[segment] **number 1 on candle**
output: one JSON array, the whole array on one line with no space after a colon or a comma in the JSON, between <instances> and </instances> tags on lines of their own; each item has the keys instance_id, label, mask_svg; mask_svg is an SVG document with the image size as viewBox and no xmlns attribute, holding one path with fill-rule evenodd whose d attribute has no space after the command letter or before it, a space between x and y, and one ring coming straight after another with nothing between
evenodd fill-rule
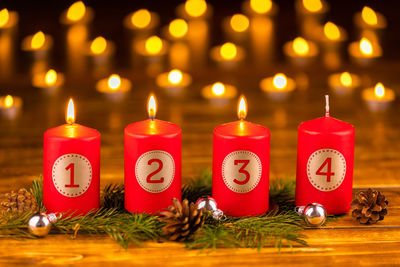
<instances>
[{"instance_id":1,"label":"number 1 on candle","mask_svg":"<svg viewBox=\"0 0 400 267\"><path fill-rule=\"evenodd\" d=\"M70 170L70 184L67 184L64 186L70 188L79 187L79 185L75 185L74 182L74 163L71 163L65 168L67 171Z\"/></svg>"}]
</instances>

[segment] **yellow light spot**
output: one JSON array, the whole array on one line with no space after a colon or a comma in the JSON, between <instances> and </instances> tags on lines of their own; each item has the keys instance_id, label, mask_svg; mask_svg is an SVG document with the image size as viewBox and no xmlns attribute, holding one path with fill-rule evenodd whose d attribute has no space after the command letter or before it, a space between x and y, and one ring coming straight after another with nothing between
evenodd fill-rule
<instances>
[{"instance_id":1,"label":"yellow light spot","mask_svg":"<svg viewBox=\"0 0 400 267\"><path fill-rule=\"evenodd\" d=\"M362 38L359 45L360 50L362 54L367 55L372 55L373 51L372 43L366 38Z\"/></svg>"},{"instance_id":2,"label":"yellow light spot","mask_svg":"<svg viewBox=\"0 0 400 267\"><path fill-rule=\"evenodd\" d=\"M340 78L340 82L343 86L347 86L348 87L352 85L352 78L349 72L343 72L342 74L341 72Z\"/></svg>"},{"instance_id":3,"label":"yellow light spot","mask_svg":"<svg viewBox=\"0 0 400 267\"><path fill-rule=\"evenodd\" d=\"M220 96L224 94L226 89L225 88L224 84L220 82L217 82L212 85L212 93L217 96Z\"/></svg>"},{"instance_id":4,"label":"yellow light spot","mask_svg":"<svg viewBox=\"0 0 400 267\"><path fill-rule=\"evenodd\" d=\"M77 1L70 6L67 11L67 18L72 21L78 21L82 19L85 15L86 11L86 7L82 1Z\"/></svg>"},{"instance_id":5,"label":"yellow light spot","mask_svg":"<svg viewBox=\"0 0 400 267\"><path fill-rule=\"evenodd\" d=\"M238 118L241 120L245 119L247 115L247 109L246 100L244 96L242 95L240 98L238 105Z\"/></svg>"},{"instance_id":6,"label":"yellow light spot","mask_svg":"<svg viewBox=\"0 0 400 267\"><path fill-rule=\"evenodd\" d=\"M175 84L175 85L180 83L182 81L183 75L181 71L176 69L174 69L170 71L168 75L168 79L170 83Z\"/></svg>"},{"instance_id":7,"label":"yellow light spot","mask_svg":"<svg viewBox=\"0 0 400 267\"><path fill-rule=\"evenodd\" d=\"M157 108L156 99L155 101L155 96L152 94L151 94L148 101L148 115L150 119L154 119L156 114Z\"/></svg>"},{"instance_id":8,"label":"yellow light spot","mask_svg":"<svg viewBox=\"0 0 400 267\"><path fill-rule=\"evenodd\" d=\"M191 16L194 17L199 17L201 16L206 12L207 8L207 4L205 0L187 0L184 7L186 12Z\"/></svg>"},{"instance_id":9,"label":"yellow light spot","mask_svg":"<svg viewBox=\"0 0 400 267\"><path fill-rule=\"evenodd\" d=\"M108 81L108 85L110 89L114 90L118 89L121 85L121 81L120 76L116 74L112 74L111 76L110 74Z\"/></svg>"},{"instance_id":10,"label":"yellow light spot","mask_svg":"<svg viewBox=\"0 0 400 267\"><path fill-rule=\"evenodd\" d=\"M323 6L321 0L302 0L304 8L310 12L317 12L321 10Z\"/></svg>"},{"instance_id":11,"label":"yellow light spot","mask_svg":"<svg viewBox=\"0 0 400 267\"><path fill-rule=\"evenodd\" d=\"M331 22L327 22L324 26L324 33L327 38L331 40L338 40L340 37L340 31L338 27L335 24Z\"/></svg>"},{"instance_id":12,"label":"yellow light spot","mask_svg":"<svg viewBox=\"0 0 400 267\"><path fill-rule=\"evenodd\" d=\"M161 39L159 37L155 36L152 36L148 38L145 43L145 48L148 53L154 55L160 53L160 52L162 49L163 44Z\"/></svg>"},{"instance_id":13,"label":"yellow light spot","mask_svg":"<svg viewBox=\"0 0 400 267\"><path fill-rule=\"evenodd\" d=\"M287 79L285 75L286 74L281 73L277 73L273 78L273 83L274 87L279 88L277 89L282 89L286 87L287 85Z\"/></svg>"},{"instance_id":14,"label":"yellow light spot","mask_svg":"<svg viewBox=\"0 0 400 267\"><path fill-rule=\"evenodd\" d=\"M140 9L138 10L132 14L131 19L131 23L138 28L142 28L141 29L145 28L150 24L151 20L151 13L146 9Z\"/></svg>"},{"instance_id":15,"label":"yellow light spot","mask_svg":"<svg viewBox=\"0 0 400 267\"><path fill-rule=\"evenodd\" d=\"M55 84L57 80L57 73L54 69L50 69L45 75L45 81L46 85L47 85L51 86Z\"/></svg>"},{"instance_id":16,"label":"yellow light spot","mask_svg":"<svg viewBox=\"0 0 400 267\"><path fill-rule=\"evenodd\" d=\"M264 14L271 10L272 6L272 1L270 0L250 0L250 6L253 11L259 14Z\"/></svg>"},{"instance_id":17,"label":"yellow light spot","mask_svg":"<svg viewBox=\"0 0 400 267\"><path fill-rule=\"evenodd\" d=\"M232 16L230 20L230 24L232 29L237 32L243 32L247 30L249 26L249 19L244 15L240 14L236 14Z\"/></svg>"},{"instance_id":18,"label":"yellow light spot","mask_svg":"<svg viewBox=\"0 0 400 267\"><path fill-rule=\"evenodd\" d=\"M94 39L91 44L90 49L91 50L93 54L100 54L104 52L106 50L107 46L107 42L105 38L100 36Z\"/></svg>"},{"instance_id":19,"label":"yellow light spot","mask_svg":"<svg viewBox=\"0 0 400 267\"><path fill-rule=\"evenodd\" d=\"M223 44L220 49L220 54L223 59L227 60L231 60L235 58L237 54L237 47L232 43L228 42L224 44Z\"/></svg>"},{"instance_id":20,"label":"yellow light spot","mask_svg":"<svg viewBox=\"0 0 400 267\"><path fill-rule=\"evenodd\" d=\"M9 13L7 9L5 8L0 11L0 27L2 27L6 25L8 23L9 19Z\"/></svg>"},{"instance_id":21,"label":"yellow light spot","mask_svg":"<svg viewBox=\"0 0 400 267\"><path fill-rule=\"evenodd\" d=\"M372 25L376 25L377 23L377 16L374 10L367 6L365 6L362 10L361 14L363 21L367 24Z\"/></svg>"},{"instance_id":22,"label":"yellow light spot","mask_svg":"<svg viewBox=\"0 0 400 267\"><path fill-rule=\"evenodd\" d=\"M31 45L32 49L39 49L44 46L45 40L45 36L43 32L41 31L40 31L33 35L31 42Z\"/></svg>"},{"instance_id":23,"label":"yellow light spot","mask_svg":"<svg viewBox=\"0 0 400 267\"><path fill-rule=\"evenodd\" d=\"M13 105L14 104L14 100L12 96L11 95L7 95L4 99L4 107L7 108L11 108Z\"/></svg>"},{"instance_id":24,"label":"yellow light spot","mask_svg":"<svg viewBox=\"0 0 400 267\"><path fill-rule=\"evenodd\" d=\"M381 99L382 98L385 96L385 89L382 83L377 83L374 89L374 92L377 98Z\"/></svg>"},{"instance_id":25,"label":"yellow light spot","mask_svg":"<svg viewBox=\"0 0 400 267\"><path fill-rule=\"evenodd\" d=\"M73 124L75 121L75 113L74 104L72 98L71 98L68 103L67 111L66 116L66 122L69 124Z\"/></svg>"},{"instance_id":26,"label":"yellow light spot","mask_svg":"<svg viewBox=\"0 0 400 267\"><path fill-rule=\"evenodd\" d=\"M301 37L296 37L298 38L295 38L292 45L294 50L296 54L301 55L306 55L309 51L309 47L308 43L305 39Z\"/></svg>"},{"instance_id":27,"label":"yellow light spot","mask_svg":"<svg viewBox=\"0 0 400 267\"><path fill-rule=\"evenodd\" d=\"M185 20L181 19L176 19L172 21L171 21L169 25L169 32L173 37L177 38L181 38L185 36L188 31L188 25Z\"/></svg>"}]
</instances>

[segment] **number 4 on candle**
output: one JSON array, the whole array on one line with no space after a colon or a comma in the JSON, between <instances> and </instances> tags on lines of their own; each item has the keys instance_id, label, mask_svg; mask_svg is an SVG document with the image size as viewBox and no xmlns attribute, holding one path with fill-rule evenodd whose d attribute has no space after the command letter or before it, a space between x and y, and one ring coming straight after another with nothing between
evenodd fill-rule
<instances>
[{"instance_id":1,"label":"number 4 on candle","mask_svg":"<svg viewBox=\"0 0 400 267\"><path fill-rule=\"evenodd\" d=\"M320 175L328 177L327 178L327 182L330 182L331 180L331 176L333 176L336 174L332 172L331 173L332 165L332 158L328 157L322 164L316 172L316 175ZM326 165L326 172L323 172L323 170L325 167Z\"/></svg>"}]
</instances>

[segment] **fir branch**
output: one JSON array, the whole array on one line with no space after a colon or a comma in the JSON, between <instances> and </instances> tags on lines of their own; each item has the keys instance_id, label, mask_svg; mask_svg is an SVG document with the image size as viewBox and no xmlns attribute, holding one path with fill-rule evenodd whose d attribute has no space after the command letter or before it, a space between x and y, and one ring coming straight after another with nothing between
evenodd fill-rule
<instances>
[{"instance_id":1,"label":"fir branch","mask_svg":"<svg viewBox=\"0 0 400 267\"><path fill-rule=\"evenodd\" d=\"M32 182L32 187L30 190L31 194L35 197L39 211L45 211L45 208L43 204L43 177L41 174L38 179L34 179Z\"/></svg>"},{"instance_id":2,"label":"fir branch","mask_svg":"<svg viewBox=\"0 0 400 267\"><path fill-rule=\"evenodd\" d=\"M191 202L195 202L200 198L206 196L211 196L212 190L212 174L211 170L207 169L199 173L198 177L189 180L188 183L183 186L182 191L182 199L188 199L190 203Z\"/></svg>"},{"instance_id":3,"label":"fir branch","mask_svg":"<svg viewBox=\"0 0 400 267\"><path fill-rule=\"evenodd\" d=\"M116 208L120 211L125 211L124 203L125 201L125 195L124 184L109 184L104 189L103 188L101 200L102 198L102 207L110 209Z\"/></svg>"},{"instance_id":4,"label":"fir branch","mask_svg":"<svg viewBox=\"0 0 400 267\"><path fill-rule=\"evenodd\" d=\"M33 235L27 231L27 224L30 218L34 213L32 212L13 213L9 212L10 213L4 213L0 215L0 237L6 237L18 239L30 238L37 238Z\"/></svg>"}]
</instances>

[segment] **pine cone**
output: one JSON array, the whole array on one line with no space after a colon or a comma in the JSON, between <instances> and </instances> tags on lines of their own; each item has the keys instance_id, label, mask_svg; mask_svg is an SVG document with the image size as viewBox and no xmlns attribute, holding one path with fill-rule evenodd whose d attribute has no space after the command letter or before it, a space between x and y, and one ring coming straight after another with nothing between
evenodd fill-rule
<instances>
[{"instance_id":1,"label":"pine cone","mask_svg":"<svg viewBox=\"0 0 400 267\"><path fill-rule=\"evenodd\" d=\"M204 222L204 213L203 209L199 210L197 209L197 205L190 203L186 198L181 204L179 200L173 197L173 206L169 206L168 211L164 211L160 213L161 215L160 220L167 223L162 229L163 233L167 236L169 240L174 241L184 241L188 239L199 229L203 226Z\"/></svg>"},{"instance_id":2,"label":"pine cone","mask_svg":"<svg viewBox=\"0 0 400 267\"><path fill-rule=\"evenodd\" d=\"M11 193L7 193L3 195L3 198L0 204L1 212L4 213L9 212L18 213L26 211L29 211L36 212L38 208L36 200L34 196L24 188L22 188L17 192L12 191Z\"/></svg>"},{"instance_id":3,"label":"pine cone","mask_svg":"<svg viewBox=\"0 0 400 267\"><path fill-rule=\"evenodd\" d=\"M388 202L383 194L376 190L369 189L365 191L361 191L357 193L355 198L351 204L353 205L352 217L356 217L360 224L373 224L379 221L384 219L384 217L387 213L387 208Z\"/></svg>"}]
</instances>

